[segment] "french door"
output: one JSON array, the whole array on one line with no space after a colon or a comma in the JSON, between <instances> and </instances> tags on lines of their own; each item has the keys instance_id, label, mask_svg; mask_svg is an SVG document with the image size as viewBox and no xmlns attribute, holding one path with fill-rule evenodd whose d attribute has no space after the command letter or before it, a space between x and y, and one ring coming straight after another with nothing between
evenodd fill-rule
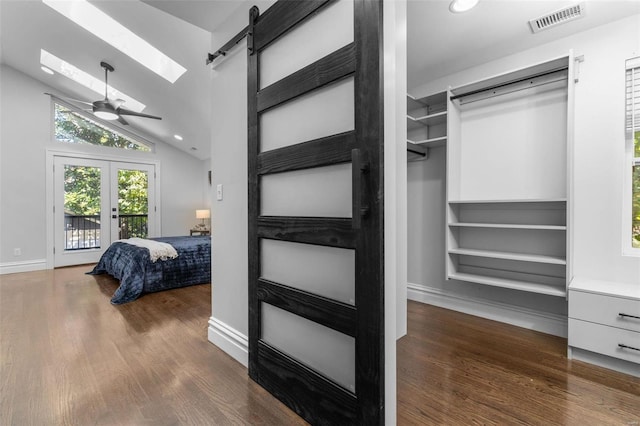
<instances>
[{"instance_id":1,"label":"french door","mask_svg":"<svg viewBox=\"0 0 640 426\"><path fill-rule=\"evenodd\" d=\"M151 164L116 162L72 157L54 156L54 266L58 267L97 262L102 254L113 241L124 238L153 236L155 228L155 166Z\"/></svg>"},{"instance_id":2,"label":"french door","mask_svg":"<svg viewBox=\"0 0 640 426\"><path fill-rule=\"evenodd\" d=\"M248 105L249 259L249 376L312 424L341 425L352 424L379 425L384 423L384 308L382 71L382 2L377 0L340 0L336 1L278 1L261 16L256 6L251 10L248 37Z\"/></svg>"}]
</instances>

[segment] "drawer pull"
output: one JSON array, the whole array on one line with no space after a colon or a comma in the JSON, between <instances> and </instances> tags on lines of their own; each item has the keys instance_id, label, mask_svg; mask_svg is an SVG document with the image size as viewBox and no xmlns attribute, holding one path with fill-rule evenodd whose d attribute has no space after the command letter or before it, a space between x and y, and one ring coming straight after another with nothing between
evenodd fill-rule
<instances>
[{"instance_id":1,"label":"drawer pull","mask_svg":"<svg viewBox=\"0 0 640 426\"><path fill-rule=\"evenodd\" d=\"M629 318L640 319L640 316L631 315L623 313L621 313L617 314L621 317L625 318Z\"/></svg>"},{"instance_id":2,"label":"drawer pull","mask_svg":"<svg viewBox=\"0 0 640 426\"><path fill-rule=\"evenodd\" d=\"M622 349L629 349L637 351L640 351L640 349L638 348L633 347L623 344L618 344L618 347Z\"/></svg>"}]
</instances>

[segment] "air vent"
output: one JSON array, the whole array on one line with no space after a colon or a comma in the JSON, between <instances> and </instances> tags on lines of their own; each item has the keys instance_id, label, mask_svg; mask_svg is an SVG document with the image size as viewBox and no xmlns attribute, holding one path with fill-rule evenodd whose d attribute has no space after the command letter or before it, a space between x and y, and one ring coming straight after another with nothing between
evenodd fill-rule
<instances>
[{"instance_id":1,"label":"air vent","mask_svg":"<svg viewBox=\"0 0 640 426\"><path fill-rule=\"evenodd\" d=\"M584 3L578 3L580 4L573 5L529 21L529 24L533 33L537 33L543 30L563 24L582 17L585 11Z\"/></svg>"}]
</instances>

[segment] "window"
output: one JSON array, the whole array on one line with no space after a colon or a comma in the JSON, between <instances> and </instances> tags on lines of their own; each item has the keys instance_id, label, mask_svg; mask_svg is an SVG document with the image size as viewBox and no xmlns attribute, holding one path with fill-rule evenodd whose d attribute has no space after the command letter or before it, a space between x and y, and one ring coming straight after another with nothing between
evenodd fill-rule
<instances>
[{"instance_id":1,"label":"window","mask_svg":"<svg viewBox=\"0 0 640 426\"><path fill-rule=\"evenodd\" d=\"M54 111L54 132L55 140L59 142L79 144L86 144L147 152L152 152L153 145L140 140L129 134L116 130L91 119L84 114L56 101Z\"/></svg>"},{"instance_id":2,"label":"window","mask_svg":"<svg viewBox=\"0 0 640 426\"><path fill-rule=\"evenodd\" d=\"M624 221L630 224L630 235L628 227L623 235L631 240L624 243L630 254L635 254L640 255L640 57L628 60L626 66L626 106L625 127L627 160L625 165L626 169L625 174L630 174L630 178L626 178L630 181L629 190L625 197L631 197L630 209L626 209L625 215L630 215L630 221Z\"/></svg>"}]
</instances>

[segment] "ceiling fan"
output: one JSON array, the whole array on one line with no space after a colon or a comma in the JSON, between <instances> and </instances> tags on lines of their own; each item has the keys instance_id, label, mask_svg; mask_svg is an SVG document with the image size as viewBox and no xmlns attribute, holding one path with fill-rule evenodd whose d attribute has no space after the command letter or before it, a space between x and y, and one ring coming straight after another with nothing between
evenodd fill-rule
<instances>
[{"instance_id":1,"label":"ceiling fan","mask_svg":"<svg viewBox=\"0 0 640 426\"><path fill-rule=\"evenodd\" d=\"M108 97L108 73L115 71L114 67L103 61L99 63L105 71L105 98L102 100L98 100L91 103L77 100L78 99L68 99L73 101L83 103L92 106L92 111L94 115L105 120L116 120L122 124L126 125L130 124L122 117L126 115L161 120L161 117L141 113L123 108L121 106L125 101L121 99L111 100Z\"/></svg>"},{"instance_id":2,"label":"ceiling fan","mask_svg":"<svg viewBox=\"0 0 640 426\"><path fill-rule=\"evenodd\" d=\"M108 73L114 71L114 68L109 64L103 61L99 63L105 71L105 96L104 100L99 100L92 103L93 113L100 118L107 120L116 120L125 125L129 123L121 116L127 115L161 120L161 117L140 113L122 108L120 105L125 101L119 100L113 101L109 101L107 92L108 88Z\"/></svg>"}]
</instances>

